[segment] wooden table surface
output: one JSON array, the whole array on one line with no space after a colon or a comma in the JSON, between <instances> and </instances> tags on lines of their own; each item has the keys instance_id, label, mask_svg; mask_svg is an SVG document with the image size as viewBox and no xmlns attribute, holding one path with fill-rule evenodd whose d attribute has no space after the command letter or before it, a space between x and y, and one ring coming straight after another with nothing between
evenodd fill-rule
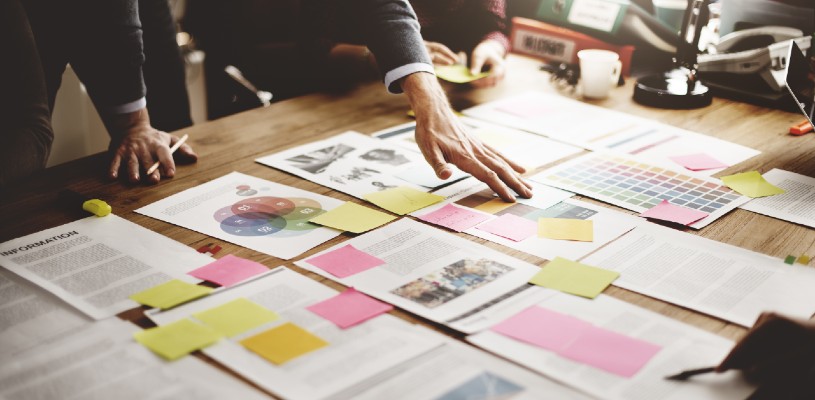
<instances>
[{"instance_id":1,"label":"wooden table surface","mask_svg":"<svg viewBox=\"0 0 815 400\"><path fill-rule=\"evenodd\" d=\"M105 179L108 160L106 154L98 154L47 169L20 185L7 189L0 199L0 242L72 221L87 215L80 210L68 210L60 205L56 194L64 188L107 201L117 215L194 248L213 242L224 247L218 257L229 254L251 259L272 267L284 265L338 289L342 287L317 275L303 270L287 262L180 227L137 214L133 210L233 171L239 172L343 200L362 201L283 172L255 163L254 158L351 130L369 133L409 121L406 113L408 106L405 96L388 94L380 82L361 85L344 93L308 95L188 128L177 133L191 135L188 142L200 156L198 163L178 166L176 178L161 181L158 185L131 184ZM758 149L763 153L718 175L754 170L764 173L774 167L815 177L815 134L797 137L786 134L788 127L802 119L802 115L716 98L709 107L687 111L674 111L644 107L632 101L634 80L629 78L624 86L614 89L609 98L592 104L656 120ZM788 255L815 254L815 230L802 226L737 209L705 228L687 232L780 258L779 262ZM459 109L529 90L556 92L547 74L538 70L539 61L510 55L507 80L495 88L446 87L453 106ZM612 286L605 293L733 340L745 333L745 328L690 310ZM464 234L459 235L540 266L545 260ZM295 259L300 259L348 239L352 234L345 233ZM454 335L451 331L397 310L396 315ZM132 310L119 316L145 325L140 310ZM609 205L604 205L625 212L631 212Z\"/></svg>"}]
</instances>

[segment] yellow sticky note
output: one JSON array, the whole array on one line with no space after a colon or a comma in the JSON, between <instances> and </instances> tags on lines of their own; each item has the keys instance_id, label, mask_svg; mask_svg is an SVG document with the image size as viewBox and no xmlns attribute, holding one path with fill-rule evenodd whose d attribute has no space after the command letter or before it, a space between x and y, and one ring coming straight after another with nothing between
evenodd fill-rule
<instances>
[{"instance_id":1,"label":"yellow sticky note","mask_svg":"<svg viewBox=\"0 0 815 400\"><path fill-rule=\"evenodd\" d=\"M214 289L188 283L175 279L132 295L129 298L141 304L156 308L167 309L194 299L202 297L210 293Z\"/></svg>"},{"instance_id":2,"label":"yellow sticky note","mask_svg":"<svg viewBox=\"0 0 815 400\"><path fill-rule=\"evenodd\" d=\"M556 257L543 267L529 282L536 285L546 287L568 293L589 298L593 298L600 294L609 284L619 277L620 273L590 266L565 259L560 257Z\"/></svg>"},{"instance_id":3,"label":"yellow sticky note","mask_svg":"<svg viewBox=\"0 0 815 400\"><path fill-rule=\"evenodd\" d=\"M496 214L501 211L514 205L518 203L506 202L499 198L494 198L489 201L478 206L474 207L474 209L487 213L492 214Z\"/></svg>"},{"instance_id":4,"label":"yellow sticky note","mask_svg":"<svg viewBox=\"0 0 815 400\"><path fill-rule=\"evenodd\" d=\"M797 260L797 263L806 265L809 264L810 260L810 256L804 254L800 256L799 256Z\"/></svg>"},{"instance_id":5,"label":"yellow sticky note","mask_svg":"<svg viewBox=\"0 0 815 400\"><path fill-rule=\"evenodd\" d=\"M240 298L217 307L193 314L194 317L211 328L229 337L237 335L262 325L269 322L275 321L279 318L278 314L244 298Z\"/></svg>"},{"instance_id":6,"label":"yellow sticky note","mask_svg":"<svg viewBox=\"0 0 815 400\"><path fill-rule=\"evenodd\" d=\"M360 233L376 228L389 222L397 218L379 211L350 202L347 202L339 206L310 220L310 222L349 232Z\"/></svg>"},{"instance_id":7,"label":"yellow sticky note","mask_svg":"<svg viewBox=\"0 0 815 400\"><path fill-rule=\"evenodd\" d=\"M593 241L593 220L588 220L561 218L538 218L538 237L559 240L569 240L591 242Z\"/></svg>"},{"instance_id":8,"label":"yellow sticky note","mask_svg":"<svg viewBox=\"0 0 815 400\"><path fill-rule=\"evenodd\" d=\"M402 187L392 188L364 195L364 199L382 208L400 215L403 215L415 211L444 200L443 196L427 193L408 187L400 186Z\"/></svg>"},{"instance_id":9,"label":"yellow sticky note","mask_svg":"<svg viewBox=\"0 0 815 400\"><path fill-rule=\"evenodd\" d=\"M475 75L471 74L470 70L466 65L456 64L458 65L440 66L435 66L435 72L438 77L443 80L454 83L468 83L485 77L489 75L489 72L482 72Z\"/></svg>"},{"instance_id":10,"label":"yellow sticky note","mask_svg":"<svg viewBox=\"0 0 815 400\"><path fill-rule=\"evenodd\" d=\"M783 189L775 186L766 181L760 173L756 171L748 171L750 172L741 173L723 177L721 179L724 184L743 195L753 198L769 196L786 193Z\"/></svg>"},{"instance_id":11,"label":"yellow sticky note","mask_svg":"<svg viewBox=\"0 0 815 400\"><path fill-rule=\"evenodd\" d=\"M281 365L295 358L328 345L328 343L307 331L292 323L287 323L257 335L246 339L239 342L246 348L264 358L277 365Z\"/></svg>"},{"instance_id":12,"label":"yellow sticky note","mask_svg":"<svg viewBox=\"0 0 815 400\"><path fill-rule=\"evenodd\" d=\"M169 360L175 360L192 352L208 346L218 341L221 337L219 333L206 326L198 324L187 319L183 319L161 327L151 328L138 332L134 333L135 340L159 355Z\"/></svg>"}]
</instances>

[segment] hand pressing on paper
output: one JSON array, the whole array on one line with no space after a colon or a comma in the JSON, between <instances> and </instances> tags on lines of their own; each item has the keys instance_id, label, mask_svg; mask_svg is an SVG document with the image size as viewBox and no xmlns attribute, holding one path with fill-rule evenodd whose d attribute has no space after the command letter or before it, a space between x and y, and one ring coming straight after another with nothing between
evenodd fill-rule
<instances>
[{"instance_id":1,"label":"hand pressing on paper","mask_svg":"<svg viewBox=\"0 0 815 400\"><path fill-rule=\"evenodd\" d=\"M416 115L416 141L425 158L440 179L448 179L452 173L448 163L453 164L463 171L484 182L504 200L509 202L516 201L512 191L525 198L532 197L531 185L524 181L520 175L525 169L502 155L476 138L469 135L464 127L453 113L445 95L434 75L419 72L409 75L402 80L401 84Z\"/></svg>"},{"instance_id":2,"label":"hand pressing on paper","mask_svg":"<svg viewBox=\"0 0 815 400\"><path fill-rule=\"evenodd\" d=\"M145 171L151 167L157 159L160 163L160 168L145 178L151 183L158 183L162 176L166 178L174 177L175 171L175 162L169 148L180 139L176 136L157 130L151 126L146 107L134 112L108 116L105 121L112 138L110 149L112 156L109 172L110 179L116 179L122 171L126 173L129 181L134 183L140 181L141 177L140 169ZM193 162L197 160L197 156L190 146L184 144L179 148L177 153L181 160L188 162Z\"/></svg>"},{"instance_id":3,"label":"hand pressing on paper","mask_svg":"<svg viewBox=\"0 0 815 400\"><path fill-rule=\"evenodd\" d=\"M440 65L445 66L459 64L459 56L445 45L440 43L435 42L425 41L425 46L430 56L431 62L435 65Z\"/></svg>"},{"instance_id":4,"label":"hand pressing on paper","mask_svg":"<svg viewBox=\"0 0 815 400\"><path fill-rule=\"evenodd\" d=\"M480 74L485 67L489 70L490 74L484 78L473 81L471 84L476 87L491 87L496 85L503 80L506 72L505 62L506 50L502 44L494 40L488 39L483 41L475 47L470 58L470 71L472 75Z\"/></svg>"},{"instance_id":5,"label":"hand pressing on paper","mask_svg":"<svg viewBox=\"0 0 815 400\"><path fill-rule=\"evenodd\" d=\"M759 388L751 398L802 399L815 399L815 321L793 319L773 313L763 313L745 337L741 339L717 368L717 373L729 370L741 370L747 379L758 384Z\"/></svg>"}]
</instances>

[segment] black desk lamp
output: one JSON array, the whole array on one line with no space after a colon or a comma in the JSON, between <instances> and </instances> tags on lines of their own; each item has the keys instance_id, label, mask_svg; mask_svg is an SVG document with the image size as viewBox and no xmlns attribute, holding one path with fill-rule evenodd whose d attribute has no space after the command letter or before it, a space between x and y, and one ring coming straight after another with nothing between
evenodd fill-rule
<instances>
[{"instance_id":1,"label":"black desk lamp","mask_svg":"<svg viewBox=\"0 0 815 400\"><path fill-rule=\"evenodd\" d=\"M709 88L700 82L696 74L698 46L701 30L709 18L708 0L688 0L688 7L685 13L675 56L673 60L676 68L660 74L646 76L638 80L635 89L633 99L639 103L650 106L674 109L687 109L704 107L710 104L712 100Z\"/></svg>"}]
</instances>

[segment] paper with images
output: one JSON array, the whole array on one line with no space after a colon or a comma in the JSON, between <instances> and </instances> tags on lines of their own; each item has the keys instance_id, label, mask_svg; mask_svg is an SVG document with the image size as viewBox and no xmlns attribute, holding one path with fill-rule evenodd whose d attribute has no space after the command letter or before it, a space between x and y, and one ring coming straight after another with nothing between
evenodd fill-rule
<instances>
[{"instance_id":1,"label":"paper with images","mask_svg":"<svg viewBox=\"0 0 815 400\"><path fill-rule=\"evenodd\" d=\"M520 341L492 331L486 331L466 338L471 343L590 395L604 399L649 400L658 398L668 400L745 398L755 389L736 371L695 377L689 382L668 381L663 378L680 370L702 366L717 365L729 351L733 343L719 336L610 297L603 295L591 300L551 291L548 297L536 306L576 318L603 329L662 347L632 377L625 377L582 362L574 361L553 351ZM588 355L599 364L609 359L594 359L594 355ZM570 354L579 358L586 354ZM595 344L600 343L589 337Z\"/></svg>"},{"instance_id":2,"label":"paper with images","mask_svg":"<svg viewBox=\"0 0 815 400\"><path fill-rule=\"evenodd\" d=\"M731 142L639 117L569 99L563 96L536 92L529 92L479 105L463 111L467 116L524 130L591 150L607 149L622 154L637 155L647 162L666 168L677 168L678 164L670 158L704 151L727 165L734 165L760 154L759 151ZM535 112L521 113L510 112L519 104L526 104L524 108ZM702 175L709 176L722 171L722 167L697 172ZM535 109L533 104L541 105Z\"/></svg>"},{"instance_id":3,"label":"paper with images","mask_svg":"<svg viewBox=\"0 0 815 400\"><path fill-rule=\"evenodd\" d=\"M581 148L549 139L527 132L466 117L461 117L460 120L468 130L470 134L475 136L484 143L497 150L506 157L523 166L528 170L532 170L576 154L582 152ZM411 122L373 133L373 136L398 145L416 152L421 152L415 141L415 122ZM445 183L452 183L453 179L448 179Z\"/></svg>"},{"instance_id":4,"label":"paper with images","mask_svg":"<svg viewBox=\"0 0 815 400\"><path fill-rule=\"evenodd\" d=\"M206 298L163 312L149 312L148 317L161 326L189 318L198 313L243 298L278 314L280 318L245 331L204 349L205 354L266 390L286 399L316 399L339 397L338 393L378 384L382 381L381 376L389 371L401 369L406 362L434 350L442 344L438 336L429 336L406 322L389 315L384 315L347 329L340 329L331 322L317 316L304 308L335 296L337 291L284 267L277 267L264 277L221 291ZM329 345L301 354L278 367L239 343L244 340L286 324L294 324Z\"/></svg>"},{"instance_id":5,"label":"paper with images","mask_svg":"<svg viewBox=\"0 0 815 400\"><path fill-rule=\"evenodd\" d=\"M779 169L774 169L762 175L768 182L785 190L784 194L768 197L754 199L743 205L740 208L772 217L815 228L815 178Z\"/></svg>"},{"instance_id":6,"label":"paper with images","mask_svg":"<svg viewBox=\"0 0 815 400\"><path fill-rule=\"evenodd\" d=\"M519 199L514 203L507 203L495 198L493 192L483 183L467 180L441 189L435 193L446 197L445 201L412 214L418 216L435 211L448 204L454 204L493 218L505 214L511 214L525 218L536 224L540 218L563 218L593 221L593 241L589 242L558 240L534 236L518 242L475 228L465 229L465 233L481 238L533 255L550 260L558 256L571 259L578 259L608 243L644 222L639 218L604 207L569 198L572 194L568 192L532 182L534 195L531 199Z\"/></svg>"},{"instance_id":7,"label":"paper with images","mask_svg":"<svg viewBox=\"0 0 815 400\"><path fill-rule=\"evenodd\" d=\"M195 281L186 272L211 262L212 258L198 253L193 249L114 215L103 217L90 217L5 242L0 245L0 265L57 296L94 319L102 319L138 306L127 296L173 279Z\"/></svg>"},{"instance_id":8,"label":"paper with images","mask_svg":"<svg viewBox=\"0 0 815 400\"><path fill-rule=\"evenodd\" d=\"M789 266L782 263L776 258L653 224L646 224L636 229L581 261L597 267L619 272L622 276L612 283L617 286L721 318L743 326L751 326L763 311L772 311L807 319L815 313L815 291L810 289L815 286L815 269L802 266Z\"/></svg>"},{"instance_id":9,"label":"paper with images","mask_svg":"<svg viewBox=\"0 0 815 400\"><path fill-rule=\"evenodd\" d=\"M264 394L195 357L187 357L168 364L133 341L133 333L141 330L134 325L115 319L109 319L95 323L51 343L33 348L23 353L14 362L0 363L0 397L11 399L79 398L88 399L151 399L190 398L206 400L233 398L252 400L269 398Z\"/></svg>"},{"instance_id":10,"label":"paper with images","mask_svg":"<svg viewBox=\"0 0 815 400\"><path fill-rule=\"evenodd\" d=\"M397 177L402 172L418 166L424 166L425 175L429 178L435 178L435 172L426 162L421 154L387 143L357 132L346 132L327 139L306 144L256 159L256 162L287 172L316 183L361 199L369 194L391 188L405 186L426 192L430 190L413 182L406 181Z\"/></svg>"},{"instance_id":11,"label":"paper with images","mask_svg":"<svg viewBox=\"0 0 815 400\"><path fill-rule=\"evenodd\" d=\"M239 173L233 172L224 176L186 190L136 210L138 213L186 228L266 254L283 259L290 259L340 234L337 230L322 227L308 222L314 216L339 206L344 202L332 198Z\"/></svg>"},{"instance_id":12,"label":"paper with images","mask_svg":"<svg viewBox=\"0 0 815 400\"><path fill-rule=\"evenodd\" d=\"M637 157L627 156L618 156L611 153L591 153L563 163L532 176L531 180L577 193L633 211L642 213L666 200L673 204L707 213L708 216L688 226L698 229L706 226L735 208L750 200L713 178L697 177L688 172L676 171L649 164Z\"/></svg>"},{"instance_id":13,"label":"paper with images","mask_svg":"<svg viewBox=\"0 0 815 400\"><path fill-rule=\"evenodd\" d=\"M534 302L542 289L525 283L540 268L471 241L409 219L403 219L379 229L357 237L325 251L329 252L346 245L352 245L361 251L383 260L384 265L343 278L338 278L304 260L294 263L299 266L425 318L466 333L474 332L485 328L497 318L502 318Z\"/></svg>"},{"instance_id":14,"label":"paper with images","mask_svg":"<svg viewBox=\"0 0 815 400\"><path fill-rule=\"evenodd\" d=\"M3 300L0 304L0 361L25 350L57 339L68 333L90 324L92 320L40 288L30 283L8 271L0 269L0 296Z\"/></svg>"}]
</instances>

